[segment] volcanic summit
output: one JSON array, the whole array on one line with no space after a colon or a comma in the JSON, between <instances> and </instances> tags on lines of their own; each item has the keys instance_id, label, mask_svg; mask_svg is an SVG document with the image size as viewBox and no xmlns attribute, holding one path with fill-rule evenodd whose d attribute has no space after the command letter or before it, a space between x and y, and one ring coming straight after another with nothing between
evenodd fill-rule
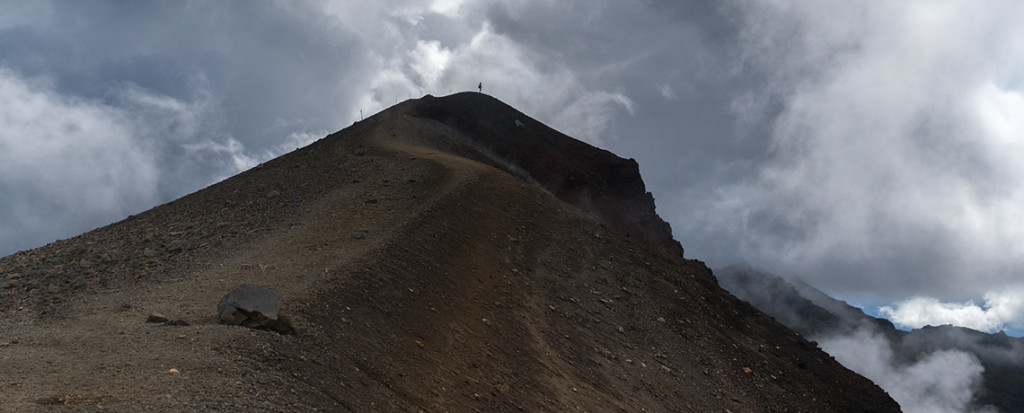
<instances>
[{"instance_id":1,"label":"volcanic summit","mask_svg":"<svg viewBox=\"0 0 1024 413\"><path fill-rule=\"evenodd\" d=\"M15 411L48 411L57 407L72 411L527 411L534 412L817 411L900 411L895 402L872 382L844 368L815 345L719 287L711 271L700 262L686 259L641 181L637 163L565 136L484 93L464 93L406 101L309 145L185 197L94 231L0 259L0 405ZM217 313L220 299L243 283L281 296L280 313L289 327L276 331L223 324Z\"/></svg>"}]
</instances>

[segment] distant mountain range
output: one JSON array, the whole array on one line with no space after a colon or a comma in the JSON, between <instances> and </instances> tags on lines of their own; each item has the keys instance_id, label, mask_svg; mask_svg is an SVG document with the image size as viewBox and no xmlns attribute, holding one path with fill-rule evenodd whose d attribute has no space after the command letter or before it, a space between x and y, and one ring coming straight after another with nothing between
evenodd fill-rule
<instances>
[{"instance_id":1,"label":"distant mountain range","mask_svg":"<svg viewBox=\"0 0 1024 413\"><path fill-rule=\"evenodd\" d=\"M968 407L975 410L995 407L1003 412L1024 412L1024 338L1011 337L1001 332L992 334L950 325L926 327L909 331L900 330L887 320L869 316L859 309L834 298L798 279L787 279L744 265L737 265L714 270L722 287L808 338L821 341L842 337L870 337L883 338L891 350L895 367L911 365L937 352L958 351L973 355L984 369L980 381L973 389Z\"/></svg>"}]
</instances>

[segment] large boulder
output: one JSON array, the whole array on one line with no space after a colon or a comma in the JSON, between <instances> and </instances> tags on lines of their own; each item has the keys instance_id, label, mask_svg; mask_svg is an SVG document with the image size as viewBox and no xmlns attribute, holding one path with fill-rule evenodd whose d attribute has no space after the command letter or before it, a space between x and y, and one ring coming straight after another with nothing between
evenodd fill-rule
<instances>
[{"instance_id":1,"label":"large boulder","mask_svg":"<svg viewBox=\"0 0 1024 413\"><path fill-rule=\"evenodd\" d=\"M258 329L271 330L283 334L294 334L294 329L290 323L279 315L281 307L281 295L277 293L264 288L247 284L242 284L223 297L218 304L219 319L221 323Z\"/></svg>"}]
</instances>

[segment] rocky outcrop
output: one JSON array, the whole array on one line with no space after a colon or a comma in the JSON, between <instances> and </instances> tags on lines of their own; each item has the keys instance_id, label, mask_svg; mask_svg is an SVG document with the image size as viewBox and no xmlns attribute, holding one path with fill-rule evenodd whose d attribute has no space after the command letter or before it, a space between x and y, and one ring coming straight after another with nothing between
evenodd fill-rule
<instances>
[{"instance_id":1,"label":"rocky outcrop","mask_svg":"<svg viewBox=\"0 0 1024 413\"><path fill-rule=\"evenodd\" d=\"M622 158L561 133L531 118L498 100L480 93L461 93L440 98L426 97L415 102L409 112L411 116L434 120L455 129L467 148L463 155L491 164L540 187L566 202L587 211L601 219L606 225L636 240L661 256L678 263L683 261L683 246L673 238L670 225L657 215L653 196L646 189L635 160Z\"/></svg>"}]
</instances>

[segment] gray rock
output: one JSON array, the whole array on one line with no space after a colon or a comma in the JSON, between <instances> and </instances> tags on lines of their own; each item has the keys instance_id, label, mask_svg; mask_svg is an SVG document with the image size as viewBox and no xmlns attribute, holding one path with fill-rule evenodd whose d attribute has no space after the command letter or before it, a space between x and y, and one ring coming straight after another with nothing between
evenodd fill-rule
<instances>
[{"instance_id":1,"label":"gray rock","mask_svg":"<svg viewBox=\"0 0 1024 413\"><path fill-rule=\"evenodd\" d=\"M157 313L151 313L147 318L146 322L151 323L164 323L168 321L167 317Z\"/></svg>"},{"instance_id":2,"label":"gray rock","mask_svg":"<svg viewBox=\"0 0 1024 413\"><path fill-rule=\"evenodd\" d=\"M223 297L217 305L220 323L232 325L238 325L250 328L271 330L283 334L289 334L294 333L294 329L289 322L279 315L281 307L281 296L277 293L264 288L247 284L242 284Z\"/></svg>"},{"instance_id":3,"label":"gray rock","mask_svg":"<svg viewBox=\"0 0 1024 413\"><path fill-rule=\"evenodd\" d=\"M165 251L172 254L178 254L182 252L184 248L184 241L177 239L170 241Z\"/></svg>"},{"instance_id":4,"label":"gray rock","mask_svg":"<svg viewBox=\"0 0 1024 413\"><path fill-rule=\"evenodd\" d=\"M269 199L273 199L281 195L282 194L278 191L276 190L272 190L266 194L266 198Z\"/></svg>"}]
</instances>

